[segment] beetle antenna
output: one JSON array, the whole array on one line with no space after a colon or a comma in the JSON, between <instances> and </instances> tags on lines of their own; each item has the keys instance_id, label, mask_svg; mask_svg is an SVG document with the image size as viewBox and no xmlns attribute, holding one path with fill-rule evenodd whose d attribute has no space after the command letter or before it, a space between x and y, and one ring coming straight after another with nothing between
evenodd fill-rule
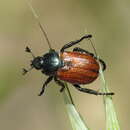
<instances>
[{"instance_id":1,"label":"beetle antenna","mask_svg":"<svg viewBox=\"0 0 130 130\"><path fill-rule=\"evenodd\" d=\"M27 46L25 49L25 51L31 54L33 58L35 58L34 54L33 54L31 49Z\"/></svg>"},{"instance_id":2,"label":"beetle antenna","mask_svg":"<svg viewBox=\"0 0 130 130\"><path fill-rule=\"evenodd\" d=\"M33 69L33 67L29 68L28 70L24 68L23 67L22 72L23 70L22 75L28 74L27 73Z\"/></svg>"},{"instance_id":3,"label":"beetle antenna","mask_svg":"<svg viewBox=\"0 0 130 130\"><path fill-rule=\"evenodd\" d=\"M35 19L36 19L39 26L43 34L44 35L50 49L52 49L51 45L46 32L45 31L42 24L40 22L39 17L36 12L31 3L29 0L26 0L27 3Z\"/></svg>"}]
</instances>

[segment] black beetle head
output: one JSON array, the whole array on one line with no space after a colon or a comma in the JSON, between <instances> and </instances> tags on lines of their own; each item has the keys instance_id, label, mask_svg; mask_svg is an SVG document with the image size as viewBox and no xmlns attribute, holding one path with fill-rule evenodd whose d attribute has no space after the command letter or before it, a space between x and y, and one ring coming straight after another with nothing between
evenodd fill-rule
<instances>
[{"instance_id":1,"label":"black beetle head","mask_svg":"<svg viewBox=\"0 0 130 130\"><path fill-rule=\"evenodd\" d=\"M39 57L34 58L31 64L31 66L38 70L42 69L43 61L42 57L38 56Z\"/></svg>"}]
</instances>

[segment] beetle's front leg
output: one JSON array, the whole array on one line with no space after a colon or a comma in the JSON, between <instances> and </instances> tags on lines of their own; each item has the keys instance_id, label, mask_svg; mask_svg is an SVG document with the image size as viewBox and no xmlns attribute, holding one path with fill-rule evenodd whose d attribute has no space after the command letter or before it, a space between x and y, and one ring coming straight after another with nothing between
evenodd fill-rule
<instances>
[{"instance_id":1,"label":"beetle's front leg","mask_svg":"<svg viewBox=\"0 0 130 130\"><path fill-rule=\"evenodd\" d=\"M41 96L44 92L45 88L49 82L51 82L53 78L53 76L50 76L45 82L43 85L42 89L39 95L37 96Z\"/></svg>"},{"instance_id":2,"label":"beetle's front leg","mask_svg":"<svg viewBox=\"0 0 130 130\"><path fill-rule=\"evenodd\" d=\"M60 86L61 86L60 92L63 92L65 88L65 86L63 82L57 79L57 77L54 77L55 82Z\"/></svg>"}]
</instances>

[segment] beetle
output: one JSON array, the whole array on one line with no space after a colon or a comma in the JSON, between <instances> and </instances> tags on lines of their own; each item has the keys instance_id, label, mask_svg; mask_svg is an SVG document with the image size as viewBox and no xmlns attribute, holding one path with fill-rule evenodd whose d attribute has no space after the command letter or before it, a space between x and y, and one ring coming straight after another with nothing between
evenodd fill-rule
<instances>
[{"instance_id":1,"label":"beetle","mask_svg":"<svg viewBox=\"0 0 130 130\"><path fill-rule=\"evenodd\" d=\"M39 70L44 74L48 76L49 76L42 86L42 89L38 96L40 96L43 94L45 89L49 82L50 82L54 79L55 82L60 86L61 86L60 92L64 92L63 91L65 87L64 83L61 81L65 81L71 84L78 90L82 92L97 95L114 95L114 93L113 92L105 93L86 88L83 88L79 85L85 85L91 83L95 81L99 75L99 71L100 67L99 66L99 62L101 63L103 72L106 68L106 65L104 61L102 59L98 58L97 57L96 50L93 45L91 41L91 43L95 53L95 55L92 53L84 49L77 47L74 48L73 51L66 51L66 49L67 49L77 44L78 44L85 39L89 39L89 41L91 37L92 39L92 35L85 35L79 39L74 41L72 41L64 45L60 50L60 52L58 52L53 49L52 48L49 40L45 31L43 27L37 18L39 17L35 17L42 32L45 37L47 42L50 49L49 52L46 53L41 56L39 56L35 57L31 49L27 46L25 50L27 52L31 54L33 58L33 59L30 64L31 68L27 70L28 69L23 68L23 75L24 75L32 69L34 68L37 70Z\"/></svg>"},{"instance_id":2,"label":"beetle","mask_svg":"<svg viewBox=\"0 0 130 130\"><path fill-rule=\"evenodd\" d=\"M93 36L91 35L86 35L84 36L78 40L70 42L62 47L59 53L53 49L50 49L49 52L46 53L42 56L37 56L36 58L29 47L26 47L25 51L31 53L33 57L33 59L30 64L31 66L30 71L33 67L34 68L37 70L41 70L42 73L50 77L48 77L48 78L43 85L42 89L39 95L40 97L44 92L45 88L48 84L48 83L54 79L55 82L60 86L61 86L60 92L63 92L65 86L62 80L70 83L78 90L82 92L88 93L96 95L113 95L115 94L111 92L109 93L102 93L91 89L79 87L83 84L83 85L91 83L96 80L99 75L99 64L97 60L102 64L102 68L103 72L106 68L106 65L104 61L102 59L98 59L94 54L89 52L86 50L77 47L72 50L74 51L64 51L68 48L80 42L84 39L90 38ZM23 69L23 75L24 75L30 70Z\"/></svg>"}]
</instances>

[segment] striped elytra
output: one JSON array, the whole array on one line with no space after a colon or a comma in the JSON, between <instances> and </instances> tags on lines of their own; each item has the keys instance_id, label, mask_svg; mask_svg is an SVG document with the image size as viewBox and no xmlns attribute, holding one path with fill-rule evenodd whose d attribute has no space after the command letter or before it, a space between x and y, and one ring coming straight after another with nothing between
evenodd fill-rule
<instances>
[{"instance_id":1,"label":"striped elytra","mask_svg":"<svg viewBox=\"0 0 130 130\"><path fill-rule=\"evenodd\" d=\"M57 72L57 74L56 74L59 79L62 80L69 82L73 84L88 84L92 82L98 77L99 73L99 65L95 58L92 56L91 55L78 52L68 52L64 51L66 52L60 53L60 57L64 62L64 67L60 68Z\"/></svg>"}]
</instances>

